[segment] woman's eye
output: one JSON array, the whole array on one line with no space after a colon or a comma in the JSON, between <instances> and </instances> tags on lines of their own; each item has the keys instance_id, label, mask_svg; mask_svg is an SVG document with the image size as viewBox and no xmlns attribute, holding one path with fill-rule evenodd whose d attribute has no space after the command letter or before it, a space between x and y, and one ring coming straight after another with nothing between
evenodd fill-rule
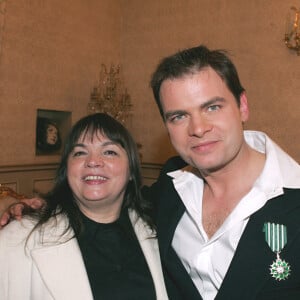
<instances>
[{"instance_id":1,"label":"woman's eye","mask_svg":"<svg viewBox=\"0 0 300 300\"><path fill-rule=\"evenodd\" d=\"M111 156L115 156L119 154L115 151L113 150L112 150L105 150L104 153L104 155Z\"/></svg>"},{"instance_id":2,"label":"woman's eye","mask_svg":"<svg viewBox=\"0 0 300 300\"><path fill-rule=\"evenodd\" d=\"M77 157L80 156L85 155L85 152L83 151L74 151L73 153L73 157Z\"/></svg>"}]
</instances>

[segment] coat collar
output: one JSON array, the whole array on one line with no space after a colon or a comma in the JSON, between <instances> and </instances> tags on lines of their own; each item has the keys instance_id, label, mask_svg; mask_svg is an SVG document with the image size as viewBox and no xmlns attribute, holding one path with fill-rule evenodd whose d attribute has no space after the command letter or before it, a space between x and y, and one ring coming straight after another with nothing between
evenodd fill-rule
<instances>
[{"instance_id":1,"label":"coat collar","mask_svg":"<svg viewBox=\"0 0 300 300\"><path fill-rule=\"evenodd\" d=\"M156 292L156 300L164 300L168 299L167 293L165 287L163 274L161 266L161 262L159 253L158 244L156 237L156 233L140 218L138 216L135 211L129 209L129 217L133 225L134 230L144 255L150 271L154 284Z\"/></svg>"},{"instance_id":2,"label":"coat collar","mask_svg":"<svg viewBox=\"0 0 300 300\"><path fill-rule=\"evenodd\" d=\"M73 231L69 230L63 237L64 237L60 244L57 244L57 240L66 227L66 223L65 219L59 216L56 221L50 220L57 223L48 226L43 236L43 245L31 251L34 264L42 275L45 283L54 299L59 300L71 299L74 300L93 300L93 297L85 267L81 254L77 239L73 237ZM150 270L154 283L158 300L164 300L168 299L167 293L165 288L157 241L155 237L155 233L140 219L134 211L129 211L129 216Z\"/></svg>"},{"instance_id":3,"label":"coat collar","mask_svg":"<svg viewBox=\"0 0 300 300\"><path fill-rule=\"evenodd\" d=\"M80 300L84 299L89 300L93 300L91 289L86 271L77 240L72 238L68 241L57 245L47 246L32 251L32 255L33 261L37 268L54 299L59 300L71 299L76 300Z\"/></svg>"},{"instance_id":4,"label":"coat collar","mask_svg":"<svg viewBox=\"0 0 300 300\"><path fill-rule=\"evenodd\" d=\"M185 211L185 207L173 185L172 181L168 179L165 183L165 187L161 191L160 199L166 199L166 201L162 201L158 204L157 215L157 235L159 243L162 258L165 257L171 245L176 228L180 219Z\"/></svg>"}]
</instances>

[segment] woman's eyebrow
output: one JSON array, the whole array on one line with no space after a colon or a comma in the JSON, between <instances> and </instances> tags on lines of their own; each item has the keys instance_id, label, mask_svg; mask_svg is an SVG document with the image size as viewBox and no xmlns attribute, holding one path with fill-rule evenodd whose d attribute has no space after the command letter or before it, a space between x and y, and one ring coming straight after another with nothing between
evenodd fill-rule
<instances>
[{"instance_id":1,"label":"woman's eyebrow","mask_svg":"<svg viewBox=\"0 0 300 300\"><path fill-rule=\"evenodd\" d=\"M73 148L77 147L81 147L86 148L86 145L82 143L78 143L74 144L74 147Z\"/></svg>"},{"instance_id":2,"label":"woman's eyebrow","mask_svg":"<svg viewBox=\"0 0 300 300\"><path fill-rule=\"evenodd\" d=\"M114 145L118 146L120 145L116 142L108 140L109 141L105 141L101 143L101 146L107 146ZM74 148L77 147L81 147L86 148L87 146L86 144L82 143L76 143L75 145L74 143Z\"/></svg>"}]
</instances>

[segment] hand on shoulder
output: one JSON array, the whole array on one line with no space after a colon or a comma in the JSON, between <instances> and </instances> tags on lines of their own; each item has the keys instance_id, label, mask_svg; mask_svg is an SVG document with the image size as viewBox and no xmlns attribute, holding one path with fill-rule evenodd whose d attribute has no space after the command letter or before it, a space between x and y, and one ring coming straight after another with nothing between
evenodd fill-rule
<instances>
[{"instance_id":1,"label":"hand on shoulder","mask_svg":"<svg viewBox=\"0 0 300 300\"><path fill-rule=\"evenodd\" d=\"M9 188L0 186L0 228L4 227L11 219L15 219L20 220L25 213L27 209L31 209L35 210L39 209L44 205L44 201L40 198L34 197L36 198L27 198L23 195L18 194Z\"/></svg>"}]
</instances>

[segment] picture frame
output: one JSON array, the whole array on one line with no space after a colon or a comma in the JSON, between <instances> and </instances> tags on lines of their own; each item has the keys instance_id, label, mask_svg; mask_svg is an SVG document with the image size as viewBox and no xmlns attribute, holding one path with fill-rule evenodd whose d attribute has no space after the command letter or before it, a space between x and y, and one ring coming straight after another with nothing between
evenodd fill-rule
<instances>
[{"instance_id":1,"label":"picture frame","mask_svg":"<svg viewBox=\"0 0 300 300\"><path fill-rule=\"evenodd\" d=\"M35 153L37 156L44 155L61 155L63 142L71 127L71 112L67 111L62 111L41 109L37 109L36 120L36 134Z\"/></svg>"}]
</instances>

